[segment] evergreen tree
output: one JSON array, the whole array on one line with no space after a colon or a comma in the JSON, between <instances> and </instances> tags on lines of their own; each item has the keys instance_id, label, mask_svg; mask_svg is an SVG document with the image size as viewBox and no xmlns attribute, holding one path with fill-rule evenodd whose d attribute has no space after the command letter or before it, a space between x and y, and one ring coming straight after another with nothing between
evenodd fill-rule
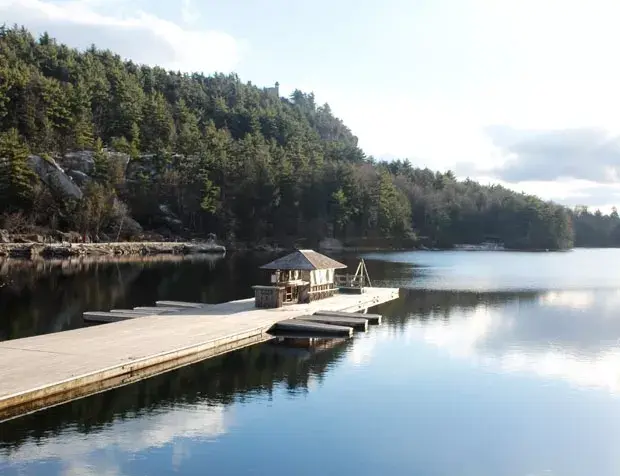
<instances>
[{"instance_id":1,"label":"evergreen tree","mask_svg":"<svg viewBox=\"0 0 620 476\"><path fill-rule=\"evenodd\" d=\"M104 149L101 139L97 139L95 143L93 158L94 165L92 174L92 178L97 182L101 184L108 184L110 175L110 160L108 155Z\"/></svg>"},{"instance_id":2,"label":"evergreen tree","mask_svg":"<svg viewBox=\"0 0 620 476\"><path fill-rule=\"evenodd\" d=\"M177 105L176 112L176 119L177 139L176 150L180 153L188 156L196 153L199 151L202 138L197 117L195 115L187 106L182 99Z\"/></svg>"},{"instance_id":3,"label":"evergreen tree","mask_svg":"<svg viewBox=\"0 0 620 476\"><path fill-rule=\"evenodd\" d=\"M0 135L0 209L3 213L30 212L34 196L34 187L36 183L36 176L28 165L28 149L14 128Z\"/></svg>"},{"instance_id":4,"label":"evergreen tree","mask_svg":"<svg viewBox=\"0 0 620 476\"><path fill-rule=\"evenodd\" d=\"M93 123L90 96L84 81L79 80L73 90L73 94L71 100L71 106L73 138L73 147L82 150L91 148L94 144L94 138Z\"/></svg>"},{"instance_id":5,"label":"evergreen tree","mask_svg":"<svg viewBox=\"0 0 620 476\"><path fill-rule=\"evenodd\" d=\"M146 96L143 112L143 119L140 134L142 150L149 152L157 152L161 150L168 149L172 145L175 134L175 128L173 119L168 104L162 94L157 92Z\"/></svg>"}]
</instances>

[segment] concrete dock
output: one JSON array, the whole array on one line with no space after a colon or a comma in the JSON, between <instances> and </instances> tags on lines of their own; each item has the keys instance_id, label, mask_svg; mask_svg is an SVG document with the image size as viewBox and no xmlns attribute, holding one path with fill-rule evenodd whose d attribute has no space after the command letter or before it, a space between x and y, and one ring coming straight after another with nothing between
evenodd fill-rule
<instances>
[{"instance_id":1,"label":"concrete dock","mask_svg":"<svg viewBox=\"0 0 620 476\"><path fill-rule=\"evenodd\" d=\"M158 302L157 306L168 306L177 311L173 314L157 314L142 316L123 315L130 319L103 325L8 341L0 342L0 421L119 386L125 385L175 368L271 339L269 331L277 322L313 314L318 311L354 312L366 309L398 298L399 290L392 288L367 288L364 294L341 294L307 304L293 304L275 309L256 309L253 298L214 305L178 302L174 301Z\"/></svg>"}]
</instances>

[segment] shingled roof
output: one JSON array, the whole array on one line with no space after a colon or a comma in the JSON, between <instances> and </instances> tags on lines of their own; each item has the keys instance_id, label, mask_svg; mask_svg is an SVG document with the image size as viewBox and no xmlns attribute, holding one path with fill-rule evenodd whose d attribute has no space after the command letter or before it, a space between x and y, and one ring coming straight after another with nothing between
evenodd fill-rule
<instances>
[{"instance_id":1,"label":"shingled roof","mask_svg":"<svg viewBox=\"0 0 620 476\"><path fill-rule=\"evenodd\" d=\"M346 268L347 266L315 251L311 250L298 250L290 254L275 260L265 265L261 266L261 269L282 270L306 270L329 269L339 269Z\"/></svg>"}]
</instances>

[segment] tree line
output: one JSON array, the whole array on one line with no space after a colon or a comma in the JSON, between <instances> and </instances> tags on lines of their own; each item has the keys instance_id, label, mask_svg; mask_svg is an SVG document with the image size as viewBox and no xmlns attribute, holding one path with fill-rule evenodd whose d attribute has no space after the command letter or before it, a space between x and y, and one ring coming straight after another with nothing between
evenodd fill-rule
<instances>
[{"instance_id":1,"label":"tree line","mask_svg":"<svg viewBox=\"0 0 620 476\"><path fill-rule=\"evenodd\" d=\"M83 52L58 43L46 33L36 40L24 27L0 27L0 210L4 225L24 221L30 226L47 227L113 236L127 218L136 220L146 230L170 230L180 236L204 236L211 232L228 241L294 243L303 239L311 243L327 237L350 242L417 244L441 247L494 239L518 249L563 249L579 243L586 227L574 213L562 206L497 186L484 186L471 180L459 181L451 174L416 168L405 160L379 162L362 152L357 139L341 120L334 116L328 104L317 104L314 95L297 90L287 99L271 91L242 81L237 75L184 73L132 63L109 51L91 47ZM27 164L30 153L62 163L63 153L81 150L93 151L94 167L82 189L85 197L77 200L53 194L42 185ZM109 151L123 152L129 159L128 165Z\"/></svg>"},{"instance_id":2,"label":"tree line","mask_svg":"<svg viewBox=\"0 0 620 476\"><path fill-rule=\"evenodd\" d=\"M586 247L620 247L620 218L616 208L612 206L612 211L608 214L604 214L598 209L593 212L590 211L587 206L578 206L573 209L572 214L574 225L575 237L575 241L579 246Z\"/></svg>"}]
</instances>

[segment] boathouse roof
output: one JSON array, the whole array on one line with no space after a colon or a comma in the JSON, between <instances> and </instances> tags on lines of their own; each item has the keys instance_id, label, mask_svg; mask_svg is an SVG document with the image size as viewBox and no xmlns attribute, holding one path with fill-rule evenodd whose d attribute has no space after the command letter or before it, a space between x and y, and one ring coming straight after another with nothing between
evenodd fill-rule
<instances>
[{"instance_id":1,"label":"boathouse roof","mask_svg":"<svg viewBox=\"0 0 620 476\"><path fill-rule=\"evenodd\" d=\"M339 269L346 268L347 266L313 250L298 250L262 266L261 269L282 270L307 270L330 269Z\"/></svg>"}]
</instances>

